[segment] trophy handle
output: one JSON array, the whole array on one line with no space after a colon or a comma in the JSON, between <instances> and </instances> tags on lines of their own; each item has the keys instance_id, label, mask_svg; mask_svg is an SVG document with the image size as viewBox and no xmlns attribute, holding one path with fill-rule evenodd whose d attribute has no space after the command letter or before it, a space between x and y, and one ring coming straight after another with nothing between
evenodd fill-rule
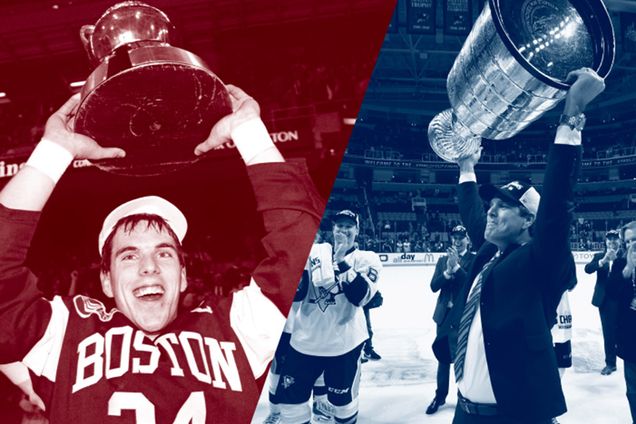
<instances>
[{"instance_id":1,"label":"trophy handle","mask_svg":"<svg viewBox=\"0 0 636 424\"><path fill-rule=\"evenodd\" d=\"M95 63L96 59L93 52L92 43L92 37L95 27L94 25L83 25L80 29L79 35L83 45L88 55L89 59L92 63Z\"/></svg>"},{"instance_id":2,"label":"trophy handle","mask_svg":"<svg viewBox=\"0 0 636 424\"><path fill-rule=\"evenodd\" d=\"M458 121L451 109L447 109L435 116L429 124L428 131L428 137L430 146L437 155L445 161L455 163L463 158L472 154L481 144L481 137L475 135L471 133Z\"/></svg>"}]
</instances>

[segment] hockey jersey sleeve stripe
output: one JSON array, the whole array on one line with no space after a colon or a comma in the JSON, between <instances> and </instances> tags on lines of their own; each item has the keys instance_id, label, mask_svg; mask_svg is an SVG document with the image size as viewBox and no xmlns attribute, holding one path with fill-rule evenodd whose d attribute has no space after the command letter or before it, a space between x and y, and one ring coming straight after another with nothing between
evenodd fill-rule
<instances>
[{"instance_id":1,"label":"hockey jersey sleeve stripe","mask_svg":"<svg viewBox=\"0 0 636 424\"><path fill-rule=\"evenodd\" d=\"M351 265L349 265L346 261L342 261L337 264L337 265L340 272L345 272L351 269Z\"/></svg>"},{"instance_id":2,"label":"hockey jersey sleeve stripe","mask_svg":"<svg viewBox=\"0 0 636 424\"><path fill-rule=\"evenodd\" d=\"M343 290L345 295L349 301L353 304L357 306L361 306L361 302L369 292L370 288L366 280L359 274L349 283L343 285Z\"/></svg>"},{"instance_id":3,"label":"hockey jersey sleeve stripe","mask_svg":"<svg viewBox=\"0 0 636 424\"><path fill-rule=\"evenodd\" d=\"M50 303L52 311L51 317L49 323L43 336L33 347L27 354L22 361L35 375L44 377L54 383L56 375L64 338L69 316L69 312L61 297L55 296Z\"/></svg>"},{"instance_id":4,"label":"hockey jersey sleeve stripe","mask_svg":"<svg viewBox=\"0 0 636 424\"><path fill-rule=\"evenodd\" d=\"M259 378L265 371L268 365L274 356L286 319L273 302L264 295L256 282L252 278L250 285L233 294L232 304L230 311L230 323L241 344L246 355L255 378Z\"/></svg>"},{"instance_id":5,"label":"hockey jersey sleeve stripe","mask_svg":"<svg viewBox=\"0 0 636 424\"><path fill-rule=\"evenodd\" d=\"M359 253L353 259L354 261L351 269L347 271L344 279L351 282L343 285L343 291L348 300L353 304L357 306L364 306L377 293L382 266L378 255L373 252L365 251L356 251ZM346 263L351 264L351 260L345 260Z\"/></svg>"}]
</instances>

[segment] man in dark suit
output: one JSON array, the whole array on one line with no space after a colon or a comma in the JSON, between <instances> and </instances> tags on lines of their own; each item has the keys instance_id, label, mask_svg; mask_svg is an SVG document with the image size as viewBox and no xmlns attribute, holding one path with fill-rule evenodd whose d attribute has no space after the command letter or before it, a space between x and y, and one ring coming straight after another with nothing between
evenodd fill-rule
<instances>
[{"instance_id":1,"label":"man in dark suit","mask_svg":"<svg viewBox=\"0 0 636 424\"><path fill-rule=\"evenodd\" d=\"M447 251L447 255L439 258L431 282L431 291L440 292L433 316L438 331L448 315L460 291L467 281L467 273L476 255L468 250L469 242L465 226L457 225L451 230L450 235L453 244ZM449 388L450 362L438 362L437 375L437 387L434 399L426 410L426 414L433 414L444 404Z\"/></svg>"},{"instance_id":2,"label":"man in dark suit","mask_svg":"<svg viewBox=\"0 0 636 424\"><path fill-rule=\"evenodd\" d=\"M502 187L486 185L478 192L474 168L480 157L481 148L459 161L460 175L458 191L460 214L473 244L478 250L465 287L433 346L437 359L448 361L453 356L459 392L453 423L543 424L564 413L566 409L550 332L558 303L568 283L569 231L573 208L573 189L580 169L581 139L585 108L604 88L604 82L592 69L580 69L569 74L573 83L566 96L565 105L554 143L550 148L541 201L538 192L526 182L514 181ZM488 213L484 214L482 198L489 203ZM455 352L451 352L453 338L457 339Z\"/></svg>"},{"instance_id":3,"label":"man in dark suit","mask_svg":"<svg viewBox=\"0 0 636 424\"><path fill-rule=\"evenodd\" d=\"M595 254L590 262L584 267L587 274L597 273L597 277L592 300L592 304L599 308L604 342L605 362L605 366L600 373L603 375L609 375L616 370L616 337L617 315L617 307L616 300L606 294L608 279L615 260L619 254L620 244L620 236L618 231L611 230L606 233L605 242L606 247L604 251Z\"/></svg>"},{"instance_id":4,"label":"man in dark suit","mask_svg":"<svg viewBox=\"0 0 636 424\"><path fill-rule=\"evenodd\" d=\"M607 290L608 294L616 299L618 312L616 340L617 340L617 355L624 360L624 375L626 383L626 392L633 422L636 422L636 221L632 221L622 228L622 235L626 252L624 256L620 256L614 261L614 265L610 274Z\"/></svg>"}]
</instances>

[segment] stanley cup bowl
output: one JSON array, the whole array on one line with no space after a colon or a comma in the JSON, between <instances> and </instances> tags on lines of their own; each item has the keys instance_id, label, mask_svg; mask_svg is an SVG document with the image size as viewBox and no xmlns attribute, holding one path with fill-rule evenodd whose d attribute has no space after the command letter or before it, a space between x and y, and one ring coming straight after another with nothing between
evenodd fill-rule
<instances>
[{"instance_id":1,"label":"stanley cup bowl","mask_svg":"<svg viewBox=\"0 0 636 424\"><path fill-rule=\"evenodd\" d=\"M215 123L231 111L231 102L226 87L201 58L186 50L170 45L172 26L166 15L157 9L137 1L126 1L109 8L95 25L85 25L79 33L90 59L96 65L82 89L80 103L76 112L74 127L76 132L89 136L105 147L122 147L126 152L126 158L92 161L102 170L123 175L145 176L162 174L182 168L197 161L199 157L194 155L194 147L206 139Z\"/></svg>"},{"instance_id":2,"label":"stanley cup bowl","mask_svg":"<svg viewBox=\"0 0 636 424\"><path fill-rule=\"evenodd\" d=\"M471 30L447 78L447 89L451 107L449 111L434 118L429 127L429 141L434 151L443 159L453 162L465 156L469 146L478 137L500 140L513 137L565 98L569 84L566 80L569 72L585 67L593 69L604 79L610 71L614 60L615 42L612 24L602 0L489 0ZM431 132L431 127L448 129L449 133L439 130Z\"/></svg>"}]
</instances>

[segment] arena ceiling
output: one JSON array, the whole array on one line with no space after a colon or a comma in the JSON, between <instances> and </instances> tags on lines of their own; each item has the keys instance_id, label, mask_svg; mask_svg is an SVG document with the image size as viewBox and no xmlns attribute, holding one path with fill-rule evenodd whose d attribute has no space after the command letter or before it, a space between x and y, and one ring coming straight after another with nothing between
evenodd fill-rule
<instances>
[{"instance_id":1,"label":"arena ceiling","mask_svg":"<svg viewBox=\"0 0 636 424\"><path fill-rule=\"evenodd\" d=\"M443 34L439 29L436 35L415 35L406 33L404 28L399 28L398 32L387 34L369 87L366 93L362 116L377 119L408 121L415 126L426 127L432 117L449 106L446 85L446 77L464 42L464 36ZM613 70L608 78L606 91L589 107L593 110L603 111L608 120L628 110L633 111L636 104L636 54L623 52L620 19L620 12L636 13L636 1L624 0L604 0L614 23L617 42L616 58ZM556 109L545 116L553 121L558 113Z\"/></svg>"},{"instance_id":2,"label":"arena ceiling","mask_svg":"<svg viewBox=\"0 0 636 424\"><path fill-rule=\"evenodd\" d=\"M274 1L258 0L147 0L148 3L166 12L178 30L179 34L187 46L208 46L213 43L215 36L226 31L312 19L320 17L351 15L377 9L377 4L385 4L387 0L354 0L345 2L313 0L280 0ZM107 8L117 3L111 0L4 0L0 5L0 64L65 54L83 52L78 35L79 28L85 24L93 24Z\"/></svg>"},{"instance_id":3,"label":"arena ceiling","mask_svg":"<svg viewBox=\"0 0 636 424\"><path fill-rule=\"evenodd\" d=\"M358 64L366 70L371 55L365 52L376 50L383 38L384 28L368 22L387 22L391 6L385 0L237 0L146 0L167 13L175 27L180 42L174 44L200 56L225 80L238 84L261 101L255 90L269 94L270 87L280 88L280 104L290 109L283 97L296 80L309 84L318 63L332 66ZM66 249L59 246L50 249L51 241L80 252L95 253L94 241L89 235L96 233L100 217L118 201L151 192L171 200L186 212L198 238L208 234L239 240L258 237L260 221L256 218L247 176L237 153L220 160L209 157L181 171L156 177L139 178L114 176L89 167L68 172L48 203L34 246L34 262L43 262L48 256L63 256ZM40 126L51 111L70 95L69 83L87 78L91 70L79 36L79 28L85 24L94 24L106 9L117 2L100 0L1 0L0 5L0 92L7 92L5 104L0 100L0 115L5 115L1 131L8 133L13 125L21 130L11 137L17 143L34 140L32 119ZM289 146L289 157L307 156L308 166L322 193L327 196L340 162L327 150L315 152L330 143L341 145L348 137L348 128L338 125L320 129L333 135L320 146L315 143L316 136L308 122L315 111L311 110L302 116L294 115L280 117L298 120L290 125L307 131L307 142L297 148ZM15 167L32 145L27 143L14 149L10 161ZM21 111L26 110L23 122L16 123ZM0 177L4 162L10 159L0 157ZM241 250L237 242L229 251ZM356 94L354 99L358 104L361 96ZM271 109L262 111L271 116ZM313 97L306 101L311 105Z\"/></svg>"},{"instance_id":4,"label":"arena ceiling","mask_svg":"<svg viewBox=\"0 0 636 424\"><path fill-rule=\"evenodd\" d=\"M105 10L115 2L111 0L3 0L0 5L0 91L18 91L31 98L41 94L46 86L53 92L65 89L70 82L84 79L91 71L79 38L79 28L85 24L93 24ZM398 33L387 33L365 100L363 115L410 122L416 126L425 127L433 116L449 106L446 91L446 76L463 43L464 36L442 34L439 30L436 35L413 35L400 28ZM316 19L362 15L387 4L387 0L354 0L345 2L318 0L148 0L149 3L165 11L176 27L180 46L194 52L213 52L221 39L227 46L227 40L256 28L264 29ZM617 40L617 52L615 66L608 80L607 90L591 107L602 111L608 119L630 110L630 116L636 116L636 54L623 52L619 14L623 12L636 13L636 0L604 0L615 21ZM401 14L405 14L404 2L400 0ZM547 114L546 119L555 119L553 112ZM208 63L216 59L204 56Z\"/></svg>"},{"instance_id":5,"label":"arena ceiling","mask_svg":"<svg viewBox=\"0 0 636 424\"><path fill-rule=\"evenodd\" d=\"M20 96L44 95L42 86L49 87L49 91L56 91L57 86L67 87L70 82L84 80L91 70L79 36L79 30L82 25L95 23L107 8L115 4L117 0L3 0L0 4L0 92L13 92ZM199 55L214 68L220 42L225 49L231 48L232 39L244 39L255 33L277 32L279 28L293 26L302 27L304 22L325 22L325 26L333 19L356 19L387 8L387 0L353 0L345 2L333 0L168 0L147 0L146 2L164 11L174 24L177 41L174 45L192 51Z\"/></svg>"},{"instance_id":6,"label":"arena ceiling","mask_svg":"<svg viewBox=\"0 0 636 424\"><path fill-rule=\"evenodd\" d=\"M28 90L28 83L19 80L22 72L18 65L50 63L46 70L48 79L55 78L65 84L83 78L90 70L78 34L79 28L85 24L92 24L115 1L109 0L4 0L0 5L0 92L14 84ZM387 35L374 72L374 78L365 98L365 112L378 113L388 117L395 114L417 124L427 123L431 117L448 106L445 78L461 47L464 37L443 34L429 35L408 35L402 27L399 32ZM318 17L353 16L377 9L379 4L386 4L388 0L355 0L346 2L317 0L178 0L154 0L148 2L166 12L176 27L180 46L195 52L213 51L219 37L252 28L302 21ZM608 88L595 107L619 111L636 100L636 57L630 53L622 53L621 27L617 27L617 53L615 66L608 82ZM636 2L631 0L604 0L616 23L620 12L636 13Z\"/></svg>"}]
</instances>

